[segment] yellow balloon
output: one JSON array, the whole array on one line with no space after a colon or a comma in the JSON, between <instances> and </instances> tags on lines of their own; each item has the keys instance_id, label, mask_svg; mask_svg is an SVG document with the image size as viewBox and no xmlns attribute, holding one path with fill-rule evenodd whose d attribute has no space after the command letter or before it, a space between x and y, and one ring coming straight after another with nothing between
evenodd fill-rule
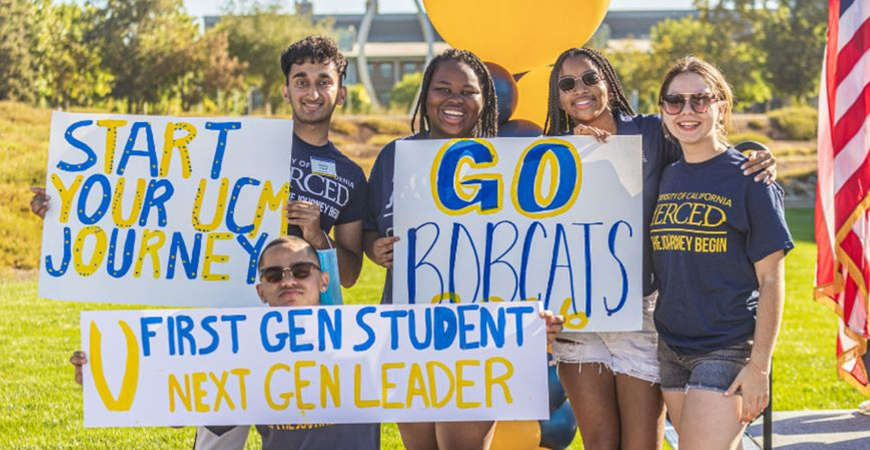
<instances>
[{"instance_id":1,"label":"yellow balloon","mask_svg":"<svg viewBox=\"0 0 870 450\"><path fill-rule=\"evenodd\" d=\"M572 47L580 47L592 36L605 16L611 0L424 0L425 9L434 27L447 43L456 48L470 50L483 60L497 63L512 73L519 73L544 64L552 64L561 52Z\"/></svg>"},{"instance_id":2,"label":"yellow balloon","mask_svg":"<svg viewBox=\"0 0 870 450\"><path fill-rule=\"evenodd\" d=\"M549 79L551 70L551 66L541 66L532 69L520 78L517 83L518 93L518 102L515 112L510 116L511 120L518 119L524 119L532 122L543 128L546 120L549 89Z\"/></svg>"},{"instance_id":3,"label":"yellow balloon","mask_svg":"<svg viewBox=\"0 0 870 450\"><path fill-rule=\"evenodd\" d=\"M500 421L496 423L495 431L491 445L491 450L536 450L539 446L541 435L540 425L538 421L533 420L531 421Z\"/></svg>"}]
</instances>

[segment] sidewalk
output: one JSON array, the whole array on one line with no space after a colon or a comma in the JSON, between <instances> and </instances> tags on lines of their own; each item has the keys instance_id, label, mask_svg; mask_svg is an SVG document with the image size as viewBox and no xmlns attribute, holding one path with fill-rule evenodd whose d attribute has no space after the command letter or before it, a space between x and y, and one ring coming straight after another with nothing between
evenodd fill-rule
<instances>
[{"instance_id":1,"label":"sidewalk","mask_svg":"<svg viewBox=\"0 0 870 450\"><path fill-rule=\"evenodd\" d=\"M817 449L834 450L870 450L870 416L862 415L853 410L807 410L773 412L773 448L792 450L813 450ZM749 425L743 440L743 450L763 449L763 427L761 418ZM665 438L672 447L676 450L677 434L668 422L666 423Z\"/></svg>"},{"instance_id":2,"label":"sidewalk","mask_svg":"<svg viewBox=\"0 0 870 450\"><path fill-rule=\"evenodd\" d=\"M808 410L804 411L774 411L773 416L773 448L793 450L829 449L834 450L865 450L870 449L870 416L861 415L854 410ZM750 425L747 432L761 449L763 435L762 420L758 419ZM744 446L747 450L752 447Z\"/></svg>"}]
</instances>

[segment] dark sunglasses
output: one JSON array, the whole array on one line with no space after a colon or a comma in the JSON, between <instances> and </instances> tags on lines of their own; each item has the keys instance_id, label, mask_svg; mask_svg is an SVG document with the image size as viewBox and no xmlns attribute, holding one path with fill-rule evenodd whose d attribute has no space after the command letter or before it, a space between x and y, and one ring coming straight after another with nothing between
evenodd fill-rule
<instances>
[{"instance_id":1,"label":"dark sunglasses","mask_svg":"<svg viewBox=\"0 0 870 450\"><path fill-rule=\"evenodd\" d=\"M564 92L568 92L576 88L580 80L581 82L587 86L593 86L601 82L602 78L598 72L590 71L583 74L579 77L564 76L558 80L558 88Z\"/></svg>"},{"instance_id":2,"label":"dark sunglasses","mask_svg":"<svg viewBox=\"0 0 870 450\"><path fill-rule=\"evenodd\" d=\"M709 108L711 104L718 100L713 94L705 93L699 93L695 94L668 94L663 96L661 102L662 109L669 115L676 115L682 112L687 102L689 103L692 110L696 113L705 113Z\"/></svg>"},{"instance_id":3,"label":"dark sunglasses","mask_svg":"<svg viewBox=\"0 0 870 450\"><path fill-rule=\"evenodd\" d=\"M261 280L271 283L277 283L283 280L288 273L296 280L303 280L307 278L311 275L312 269L320 270L320 267L316 264L312 262L299 262L293 264L289 267L283 267L275 266L267 267L261 270L260 273Z\"/></svg>"}]
</instances>

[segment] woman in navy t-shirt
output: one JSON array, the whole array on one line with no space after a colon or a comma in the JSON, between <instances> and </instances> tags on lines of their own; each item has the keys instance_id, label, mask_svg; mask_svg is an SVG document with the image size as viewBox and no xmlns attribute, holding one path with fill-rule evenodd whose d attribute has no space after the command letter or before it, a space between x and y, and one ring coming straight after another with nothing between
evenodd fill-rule
<instances>
[{"instance_id":1,"label":"woman in navy t-shirt","mask_svg":"<svg viewBox=\"0 0 870 450\"><path fill-rule=\"evenodd\" d=\"M671 419L680 435L680 444L689 448L736 448L744 427L766 407L769 399L769 373L774 344L779 329L784 301L784 255L793 245L784 217L783 192L779 186L754 183L736 172L747 157L728 145L725 134L733 102L731 90L721 73L712 65L691 56L678 61L666 75L659 96L666 131L682 147L682 159L668 166L662 174L656 205L650 221L650 239L660 295L654 318L660 337L658 353L661 369L661 386Z\"/></svg>"},{"instance_id":2,"label":"woman in navy t-shirt","mask_svg":"<svg viewBox=\"0 0 870 450\"><path fill-rule=\"evenodd\" d=\"M644 227L643 280L643 330L638 332L591 333L561 334L552 348L559 363L559 374L572 405L584 443L587 448L661 448L664 428L664 410L662 396L658 384L660 380L657 356L657 335L654 328L652 314L656 302L658 283L652 269L648 227ZM555 136L569 134L591 135L602 141L612 134L626 135L638 134L642 135L643 177L643 222L649 224L658 191L660 177L665 166L679 158L679 146L665 138L660 116L635 114L627 100L615 71L606 57L594 50L586 48L575 48L564 51L556 61L551 73L545 134ZM753 173L773 165L769 154L762 154L747 165L747 172ZM771 167L769 172L760 172L754 179L761 180L774 174ZM741 176L737 168L733 168L734 176Z\"/></svg>"}]
</instances>

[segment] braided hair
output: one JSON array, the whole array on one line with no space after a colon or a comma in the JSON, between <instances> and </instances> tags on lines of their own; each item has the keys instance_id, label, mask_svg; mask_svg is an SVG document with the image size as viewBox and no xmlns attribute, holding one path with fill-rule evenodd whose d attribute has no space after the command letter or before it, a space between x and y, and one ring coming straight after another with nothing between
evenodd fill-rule
<instances>
[{"instance_id":1,"label":"braided hair","mask_svg":"<svg viewBox=\"0 0 870 450\"><path fill-rule=\"evenodd\" d=\"M448 49L432 59L426 68L424 73L420 91L411 121L411 128L413 133L421 132L429 133L431 129L430 119L427 115L427 96L434 73L440 63L446 61L451 60L467 64L475 74L479 81L484 104L477 123L472 131L472 137L495 137L498 131L497 114L497 99L493 81L490 72L480 59L470 51L454 49Z\"/></svg>"},{"instance_id":2,"label":"braided hair","mask_svg":"<svg viewBox=\"0 0 870 450\"><path fill-rule=\"evenodd\" d=\"M630 115L635 114L622 89L620 80L612 66L605 56L593 49L584 47L585 48L572 48L565 51L559 56L552 68L549 81L548 112L544 128L546 135L561 135L572 132L574 124L572 119L568 115L560 106L558 85L559 73L563 64L567 59L575 57L583 57L588 59L598 68L606 82L609 96L609 106L614 116L618 113Z\"/></svg>"}]
</instances>

